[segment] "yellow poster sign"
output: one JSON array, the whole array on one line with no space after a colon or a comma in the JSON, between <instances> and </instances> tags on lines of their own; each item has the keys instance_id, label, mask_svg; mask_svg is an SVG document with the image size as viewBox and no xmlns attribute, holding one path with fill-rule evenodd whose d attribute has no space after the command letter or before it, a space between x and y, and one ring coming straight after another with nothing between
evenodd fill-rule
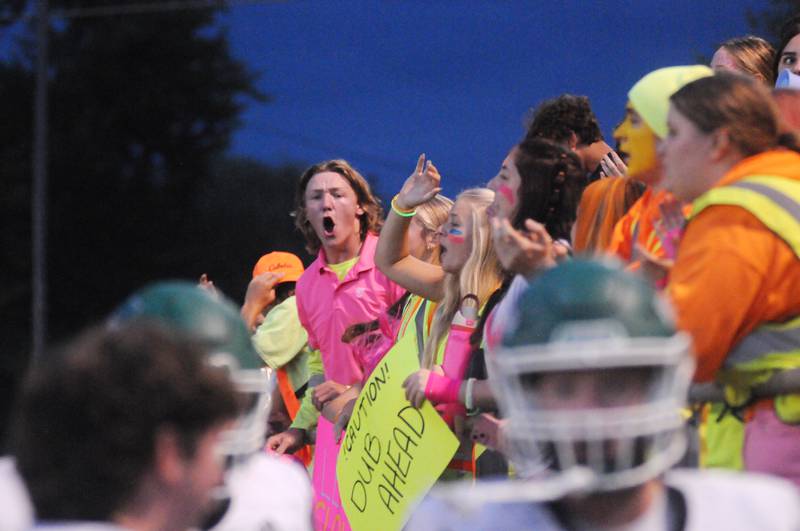
<instances>
[{"instance_id":1,"label":"yellow poster sign","mask_svg":"<svg viewBox=\"0 0 800 531\"><path fill-rule=\"evenodd\" d=\"M418 370L419 366L413 334L408 334L395 345L375 368L359 396L341 446L337 464L337 473L341 501L353 530L400 530L408 517L408 512L415 502L429 490L447 466L459 445L457 439L427 400L420 409L415 408L407 401L401 384L409 374Z\"/></svg>"}]
</instances>

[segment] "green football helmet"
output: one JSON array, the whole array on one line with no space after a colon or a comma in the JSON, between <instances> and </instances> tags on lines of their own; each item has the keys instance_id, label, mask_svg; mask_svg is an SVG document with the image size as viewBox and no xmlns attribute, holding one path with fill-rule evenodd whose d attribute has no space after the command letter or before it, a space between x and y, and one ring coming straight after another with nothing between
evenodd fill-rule
<instances>
[{"instance_id":1,"label":"green football helmet","mask_svg":"<svg viewBox=\"0 0 800 531\"><path fill-rule=\"evenodd\" d=\"M270 399L274 382L255 351L249 333L234 304L223 296L213 295L191 283L180 281L169 281L152 284L134 293L109 318L109 326L121 326L131 321L150 320L175 329L191 338L204 348L209 364L226 370L237 389L247 396L247 409L238 420L236 426L225 435L222 445L223 452L228 455L246 455L259 450L263 447L270 407Z\"/></svg>"},{"instance_id":2,"label":"green football helmet","mask_svg":"<svg viewBox=\"0 0 800 531\"><path fill-rule=\"evenodd\" d=\"M557 497L569 492L591 492L615 490L639 485L660 474L680 460L686 449L685 423L682 414L694 365L688 336L675 332L670 309L645 280L622 270L616 263L573 259L536 277L518 302L514 323L509 323L500 347L488 357L492 364L492 384L502 412L508 420L507 438L510 457L522 478L550 483L551 487L562 480L562 488L542 488ZM575 481L563 483L564 477L570 477Z\"/></svg>"}]
</instances>

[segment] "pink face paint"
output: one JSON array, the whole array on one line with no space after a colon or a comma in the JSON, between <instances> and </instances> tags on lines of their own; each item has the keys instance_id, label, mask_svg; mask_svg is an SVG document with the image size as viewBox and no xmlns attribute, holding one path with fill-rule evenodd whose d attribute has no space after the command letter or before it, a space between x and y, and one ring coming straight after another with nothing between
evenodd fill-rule
<instances>
[{"instance_id":1,"label":"pink face paint","mask_svg":"<svg viewBox=\"0 0 800 531\"><path fill-rule=\"evenodd\" d=\"M465 242L465 238L461 230L455 228L451 228L448 233L448 240L455 244L462 244Z\"/></svg>"},{"instance_id":2,"label":"pink face paint","mask_svg":"<svg viewBox=\"0 0 800 531\"><path fill-rule=\"evenodd\" d=\"M506 185L502 185L498 187L497 192L501 194L512 207L516 202L516 195L510 187Z\"/></svg>"}]
</instances>

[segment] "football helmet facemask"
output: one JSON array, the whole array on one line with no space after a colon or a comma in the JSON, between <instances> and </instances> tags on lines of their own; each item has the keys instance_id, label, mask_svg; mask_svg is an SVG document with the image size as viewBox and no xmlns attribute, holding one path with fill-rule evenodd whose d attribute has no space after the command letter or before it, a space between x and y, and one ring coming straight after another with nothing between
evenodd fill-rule
<instances>
[{"instance_id":1,"label":"football helmet facemask","mask_svg":"<svg viewBox=\"0 0 800 531\"><path fill-rule=\"evenodd\" d=\"M493 389L508 424L505 434L510 458L522 479L558 482L559 476L581 478L566 490L589 492L616 490L640 485L664 472L683 456L686 446L685 422L682 413L694 365L689 352L690 341L686 335L675 332L669 308L645 280L623 271L614 264L574 259L544 273L533 282L519 300L516 322L506 331L501 346L490 356L493 366Z\"/></svg>"}]
</instances>

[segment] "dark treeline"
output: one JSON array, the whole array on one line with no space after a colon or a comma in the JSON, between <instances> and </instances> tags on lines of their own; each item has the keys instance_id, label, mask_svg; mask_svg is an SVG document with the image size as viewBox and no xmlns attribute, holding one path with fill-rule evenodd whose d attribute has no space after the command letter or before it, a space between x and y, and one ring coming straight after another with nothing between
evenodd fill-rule
<instances>
[{"instance_id":1,"label":"dark treeline","mask_svg":"<svg viewBox=\"0 0 800 531\"><path fill-rule=\"evenodd\" d=\"M242 299L255 260L265 252L277 249L292 250L307 260L289 214L299 168L272 169L256 161L229 158L225 153L243 107L250 102L267 102L268 97L255 88L256 74L231 56L225 31L217 26L213 9L151 14L58 19L51 24L47 253L48 341L57 343L105 315L127 295L149 281L166 278L195 279L205 271L221 290L235 299ZM7 401L14 389L13 383L27 364L31 331L31 168L35 50L33 20L0 27L1 32L16 28L22 37L0 66L0 86L5 112L0 134L0 283L0 319L3 323L0 386ZM52 9L108 5L104 1L50 2ZM6 5L2 15L20 15L25 2Z\"/></svg>"}]
</instances>

